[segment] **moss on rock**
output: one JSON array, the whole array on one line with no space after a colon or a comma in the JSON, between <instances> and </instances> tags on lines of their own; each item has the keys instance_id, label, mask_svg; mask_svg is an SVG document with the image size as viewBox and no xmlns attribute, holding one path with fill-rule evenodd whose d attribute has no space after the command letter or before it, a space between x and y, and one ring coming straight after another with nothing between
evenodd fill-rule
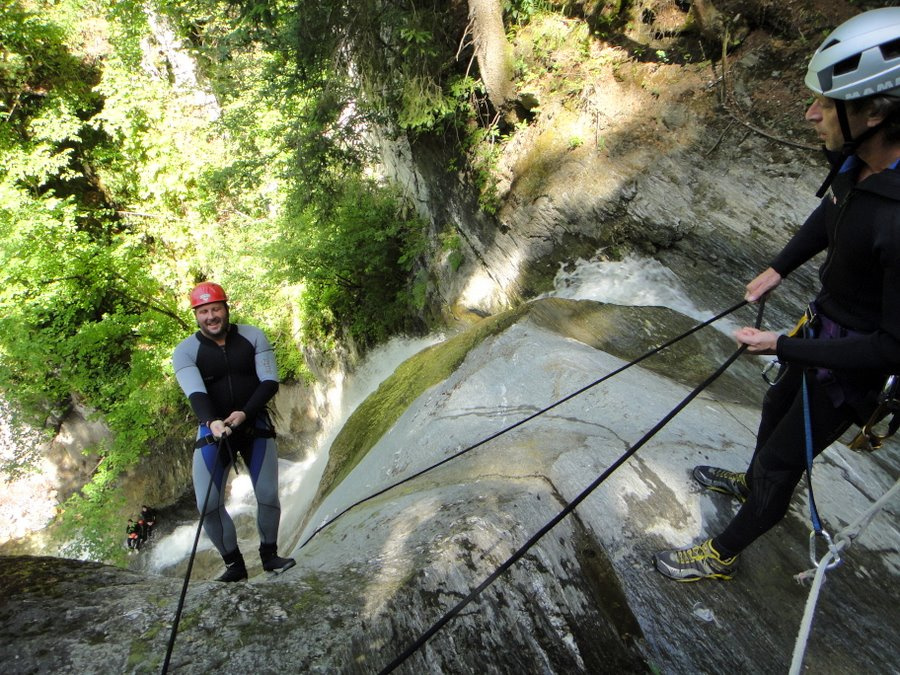
<instances>
[{"instance_id":1,"label":"moss on rock","mask_svg":"<svg viewBox=\"0 0 900 675\"><path fill-rule=\"evenodd\" d=\"M445 379L457 369L469 352L490 336L498 334L520 319L528 310L527 304L485 319L466 331L442 343L432 346L407 360L364 401L350 417L332 444L327 464L310 512L339 484L385 434L403 413L424 391Z\"/></svg>"}]
</instances>

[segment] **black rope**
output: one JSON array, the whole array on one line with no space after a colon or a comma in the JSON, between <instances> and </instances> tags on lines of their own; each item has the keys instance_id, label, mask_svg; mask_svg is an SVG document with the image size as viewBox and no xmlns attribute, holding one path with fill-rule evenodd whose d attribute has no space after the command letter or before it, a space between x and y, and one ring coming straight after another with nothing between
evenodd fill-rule
<instances>
[{"instance_id":1,"label":"black rope","mask_svg":"<svg viewBox=\"0 0 900 675\"><path fill-rule=\"evenodd\" d=\"M440 461L387 486L351 504L316 528L305 541L298 546L298 550L304 548L318 534L354 508L451 461L527 423L628 369L655 355L709 325L747 305L749 301L743 300L728 309L658 346L624 365L544 408L447 457Z\"/></svg>"},{"instance_id":2,"label":"black rope","mask_svg":"<svg viewBox=\"0 0 900 675\"><path fill-rule=\"evenodd\" d=\"M169 665L185 600L190 578L204 519L216 472L219 468L220 456L223 445L227 446L231 453L231 446L224 434L218 441L217 452L214 460L209 483L201 512L197 530L187 568L172 627L165 657L161 671L162 675L166 675Z\"/></svg>"},{"instance_id":3,"label":"black rope","mask_svg":"<svg viewBox=\"0 0 900 675\"><path fill-rule=\"evenodd\" d=\"M707 387L726 371L729 366L747 349L747 345L741 345L714 373L692 391L637 442L632 446L560 512L545 525L461 601L447 612L401 654L380 671L379 675L390 673L409 658L445 625L515 563L524 556L526 552L568 515L618 468L632 456ZM760 327L764 306L764 299L760 303L755 326Z\"/></svg>"}]
</instances>

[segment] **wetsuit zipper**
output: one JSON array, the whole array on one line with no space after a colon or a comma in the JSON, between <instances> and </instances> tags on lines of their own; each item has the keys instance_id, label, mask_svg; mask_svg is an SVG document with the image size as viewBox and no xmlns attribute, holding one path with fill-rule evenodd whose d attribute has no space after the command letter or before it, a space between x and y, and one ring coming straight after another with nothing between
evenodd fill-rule
<instances>
[{"instance_id":1,"label":"wetsuit zipper","mask_svg":"<svg viewBox=\"0 0 900 675\"><path fill-rule=\"evenodd\" d=\"M834 228L833 241L829 249L828 254L820 270L819 279L824 283L827 272L833 259L834 253L837 248L839 229L842 223L847 208L852 198L856 191L854 186L849 192L842 202L835 220Z\"/></svg>"},{"instance_id":2,"label":"wetsuit zipper","mask_svg":"<svg viewBox=\"0 0 900 675\"><path fill-rule=\"evenodd\" d=\"M227 336L226 338L226 344L221 346L226 369L228 386L231 404L230 405L230 411L232 412L236 409L232 378L228 356L227 349Z\"/></svg>"}]
</instances>

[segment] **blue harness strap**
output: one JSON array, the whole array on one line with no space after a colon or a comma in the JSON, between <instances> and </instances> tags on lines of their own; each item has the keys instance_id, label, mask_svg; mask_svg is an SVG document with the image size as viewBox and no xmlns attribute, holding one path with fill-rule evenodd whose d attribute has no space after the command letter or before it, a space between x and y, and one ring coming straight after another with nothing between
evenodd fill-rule
<instances>
[{"instance_id":1,"label":"blue harness strap","mask_svg":"<svg viewBox=\"0 0 900 675\"><path fill-rule=\"evenodd\" d=\"M829 534L823 528L815 502L813 486L811 477L813 464L814 454L807 376L808 371L804 370L802 378L802 393L806 454L806 475L808 490L809 508L812 527L809 547L810 559L814 566L818 567L819 561L816 550L816 540L819 536L824 539L833 555L833 561L827 565L826 569L831 569L841 564L840 549L835 547Z\"/></svg>"},{"instance_id":2,"label":"blue harness strap","mask_svg":"<svg viewBox=\"0 0 900 675\"><path fill-rule=\"evenodd\" d=\"M804 419L805 442L806 456L806 476L809 495L809 503L810 517L815 534L820 534L823 530L815 502L811 477L814 455L812 435L810 406L806 371L804 371L802 381L802 395Z\"/></svg>"}]
</instances>

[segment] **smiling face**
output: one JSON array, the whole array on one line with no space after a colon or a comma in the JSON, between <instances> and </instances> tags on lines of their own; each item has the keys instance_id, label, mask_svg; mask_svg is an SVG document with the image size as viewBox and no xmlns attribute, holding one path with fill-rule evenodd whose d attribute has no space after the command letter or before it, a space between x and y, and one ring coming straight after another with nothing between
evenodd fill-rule
<instances>
[{"instance_id":1,"label":"smiling face","mask_svg":"<svg viewBox=\"0 0 900 675\"><path fill-rule=\"evenodd\" d=\"M204 335L220 344L223 344L229 327L229 313L227 304L224 302L213 302L195 308L194 312L198 327Z\"/></svg>"}]
</instances>

